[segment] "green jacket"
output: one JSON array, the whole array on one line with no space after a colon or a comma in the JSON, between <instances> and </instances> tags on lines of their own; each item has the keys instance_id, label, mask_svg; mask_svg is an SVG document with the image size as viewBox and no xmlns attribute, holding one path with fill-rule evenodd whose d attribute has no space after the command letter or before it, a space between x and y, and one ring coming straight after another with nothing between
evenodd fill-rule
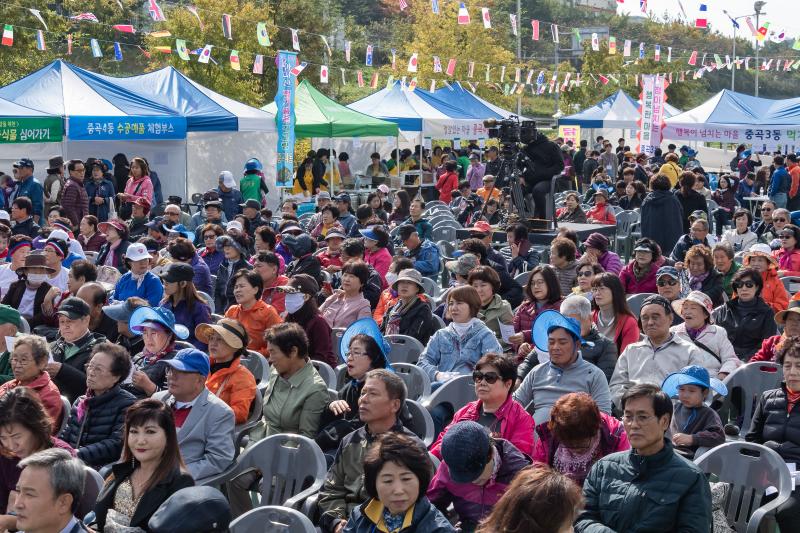
<instances>
[{"instance_id":1,"label":"green jacket","mask_svg":"<svg viewBox=\"0 0 800 533\"><path fill-rule=\"evenodd\" d=\"M261 193L262 183L261 176L255 172L250 174L245 174L240 181L240 191L242 195L243 201L251 200L255 200L261 203Z\"/></svg>"},{"instance_id":2,"label":"green jacket","mask_svg":"<svg viewBox=\"0 0 800 533\"><path fill-rule=\"evenodd\" d=\"M0 356L0 384L6 383L14 378L10 363L10 352L5 350Z\"/></svg>"},{"instance_id":3,"label":"green jacket","mask_svg":"<svg viewBox=\"0 0 800 533\"><path fill-rule=\"evenodd\" d=\"M510 347L509 343L503 342L500 328L501 324L513 327L514 314L511 305L498 294L495 294L493 299L488 306L480 308L477 318L483 320L487 327L494 333L504 350Z\"/></svg>"},{"instance_id":4,"label":"green jacket","mask_svg":"<svg viewBox=\"0 0 800 533\"><path fill-rule=\"evenodd\" d=\"M611 454L599 460L592 468L584 484L585 506L575 523L575 533L659 533L663 532L708 533L712 532L712 510L709 484L705 476L696 465L676 454L670 441L666 438L664 449L652 456L640 456L633 450Z\"/></svg>"},{"instance_id":5,"label":"green jacket","mask_svg":"<svg viewBox=\"0 0 800 533\"><path fill-rule=\"evenodd\" d=\"M731 267L727 273L722 275L723 290L730 300L733 296L733 289L731 285L733 276L742 266L741 264L733 260Z\"/></svg>"},{"instance_id":6,"label":"green jacket","mask_svg":"<svg viewBox=\"0 0 800 533\"><path fill-rule=\"evenodd\" d=\"M369 445L373 442L375 437L368 432L366 425L361 428L348 434L341 442L322 489L320 490L318 502L322 515L321 519L323 530L332 531L338 521L349 517L353 509L370 499L364 488L364 479L363 458ZM402 433L414 439L424 448L418 437L412 432L404 427L398 418L391 431Z\"/></svg>"}]
</instances>

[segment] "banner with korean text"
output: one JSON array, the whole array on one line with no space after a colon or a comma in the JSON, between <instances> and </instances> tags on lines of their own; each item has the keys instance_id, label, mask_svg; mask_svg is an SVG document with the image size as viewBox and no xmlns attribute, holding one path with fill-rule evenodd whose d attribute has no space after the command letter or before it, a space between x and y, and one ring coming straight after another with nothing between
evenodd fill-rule
<instances>
[{"instance_id":1,"label":"banner with korean text","mask_svg":"<svg viewBox=\"0 0 800 533\"><path fill-rule=\"evenodd\" d=\"M664 107L666 96L665 91L666 81L664 76L658 75L643 75L642 80L642 86L639 127L637 138L639 142L638 152L653 156L661 142L664 117Z\"/></svg>"},{"instance_id":2,"label":"banner with korean text","mask_svg":"<svg viewBox=\"0 0 800 533\"><path fill-rule=\"evenodd\" d=\"M185 139L187 130L186 119L181 117L130 116L126 117L104 116L72 116L67 118L67 134L69 139L74 140L168 140Z\"/></svg>"},{"instance_id":3,"label":"banner with korean text","mask_svg":"<svg viewBox=\"0 0 800 533\"><path fill-rule=\"evenodd\" d=\"M277 109L275 117L278 135L277 146L276 175L276 184L280 187L289 187L293 184L294 174L295 124L295 98L296 76L292 71L297 65L297 53L289 51L280 51L276 59L278 72L277 79L277 89L275 100Z\"/></svg>"},{"instance_id":4,"label":"banner with korean text","mask_svg":"<svg viewBox=\"0 0 800 533\"><path fill-rule=\"evenodd\" d=\"M22 117L18 118L0 118L0 144L11 143L29 143L52 142L61 142L63 138L63 120L59 117Z\"/></svg>"}]
</instances>

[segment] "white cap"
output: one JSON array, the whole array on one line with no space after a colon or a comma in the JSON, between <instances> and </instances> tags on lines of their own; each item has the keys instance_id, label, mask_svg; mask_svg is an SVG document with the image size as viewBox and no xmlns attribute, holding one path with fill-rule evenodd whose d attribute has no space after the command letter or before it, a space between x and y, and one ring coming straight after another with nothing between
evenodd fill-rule
<instances>
[{"instance_id":1,"label":"white cap","mask_svg":"<svg viewBox=\"0 0 800 533\"><path fill-rule=\"evenodd\" d=\"M223 181L223 185L228 188L234 188L236 183L232 173L229 171L225 170L220 173L219 178Z\"/></svg>"},{"instance_id":2,"label":"white cap","mask_svg":"<svg viewBox=\"0 0 800 533\"><path fill-rule=\"evenodd\" d=\"M235 220L227 222L226 230L230 230L232 229L237 230L241 233L245 232L244 231L243 225L239 221Z\"/></svg>"},{"instance_id":3,"label":"white cap","mask_svg":"<svg viewBox=\"0 0 800 533\"><path fill-rule=\"evenodd\" d=\"M132 261L138 261L144 259L150 259L150 254L149 254L145 245L141 243L133 243L129 245L129 246L125 254L126 258Z\"/></svg>"},{"instance_id":4,"label":"white cap","mask_svg":"<svg viewBox=\"0 0 800 533\"><path fill-rule=\"evenodd\" d=\"M378 188L376 189L385 194L389 194L390 193L390 189L386 184L382 184L377 187Z\"/></svg>"},{"instance_id":5,"label":"white cap","mask_svg":"<svg viewBox=\"0 0 800 533\"><path fill-rule=\"evenodd\" d=\"M59 239L69 243L70 240L68 234L63 230L57 229L50 232L48 239Z\"/></svg>"},{"instance_id":6,"label":"white cap","mask_svg":"<svg viewBox=\"0 0 800 533\"><path fill-rule=\"evenodd\" d=\"M4 210L0 210L0 220L2 220L11 221L10 216L8 212Z\"/></svg>"}]
</instances>

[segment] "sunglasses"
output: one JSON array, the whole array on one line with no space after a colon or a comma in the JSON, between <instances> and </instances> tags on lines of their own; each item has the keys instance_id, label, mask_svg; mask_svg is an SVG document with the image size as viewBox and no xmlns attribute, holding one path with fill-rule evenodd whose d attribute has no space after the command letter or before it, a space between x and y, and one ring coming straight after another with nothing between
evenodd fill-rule
<instances>
[{"instance_id":1,"label":"sunglasses","mask_svg":"<svg viewBox=\"0 0 800 533\"><path fill-rule=\"evenodd\" d=\"M770 212L774 210L771 208L761 208L761 211L764 212Z\"/></svg>"},{"instance_id":2,"label":"sunglasses","mask_svg":"<svg viewBox=\"0 0 800 533\"><path fill-rule=\"evenodd\" d=\"M782 239L792 239L794 238L794 234L790 233L784 233L779 237Z\"/></svg>"},{"instance_id":3,"label":"sunglasses","mask_svg":"<svg viewBox=\"0 0 800 533\"><path fill-rule=\"evenodd\" d=\"M737 290L743 287L749 288L753 288L756 286L755 282L751 281L747 280L749 281L739 282L735 282L731 284L732 288L735 290Z\"/></svg>"},{"instance_id":4,"label":"sunglasses","mask_svg":"<svg viewBox=\"0 0 800 533\"><path fill-rule=\"evenodd\" d=\"M785 218L773 218L773 222L787 222L787 219Z\"/></svg>"},{"instance_id":5,"label":"sunglasses","mask_svg":"<svg viewBox=\"0 0 800 533\"><path fill-rule=\"evenodd\" d=\"M479 371L473 371L472 378L474 383L478 383L482 380L486 381L489 385L496 383L500 378L499 374L495 372L488 372L484 373Z\"/></svg>"},{"instance_id":6,"label":"sunglasses","mask_svg":"<svg viewBox=\"0 0 800 533\"><path fill-rule=\"evenodd\" d=\"M679 283L678 282L677 280L671 279L672 280L657 281L657 286L660 287L671 286L675 286Z\"/></svg>"},{"instance_id":7,"label":"sunglasses","mask_svg":"<svg viewBox=\"0 0 800 533\"><path fill-rule=\"evenodd\" d=\"M595 272L591 271L581 271L583 272L578 272L577 275L579 277L584 277L588 278L593 276Z\"/></svg>"}]
</instances>

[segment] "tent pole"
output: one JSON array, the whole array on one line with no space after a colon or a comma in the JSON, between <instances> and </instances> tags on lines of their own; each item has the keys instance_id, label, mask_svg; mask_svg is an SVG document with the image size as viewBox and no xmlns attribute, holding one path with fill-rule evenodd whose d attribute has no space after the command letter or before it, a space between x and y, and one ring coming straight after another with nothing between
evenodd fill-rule
<instances>
[{"instance_id":1,"label":"tent pole","mask_svg":"<svg viewBox=\"0 0 800 533\"><path fill-rule=\"evenodd\" d=\"M332 137L328 137L329 145L329 168L330 182L329 186L331 191L331 195L333 198L335 176L333 168L333 158Z\"/></svg>"},{"instance_id":2,"label":"tent pole","mask_svg":"<svg viewBox=\"0 0 800 533\"><path fill-rule=\"evenodd\" d=\"M190 200L189 192L188 175L189 175L188 168L189 157L188 150L188 133L187 131L185 142L185 166L184 164L185 172L185 199L184 201L188 204Z\"/></svg>"}]
</instances>

